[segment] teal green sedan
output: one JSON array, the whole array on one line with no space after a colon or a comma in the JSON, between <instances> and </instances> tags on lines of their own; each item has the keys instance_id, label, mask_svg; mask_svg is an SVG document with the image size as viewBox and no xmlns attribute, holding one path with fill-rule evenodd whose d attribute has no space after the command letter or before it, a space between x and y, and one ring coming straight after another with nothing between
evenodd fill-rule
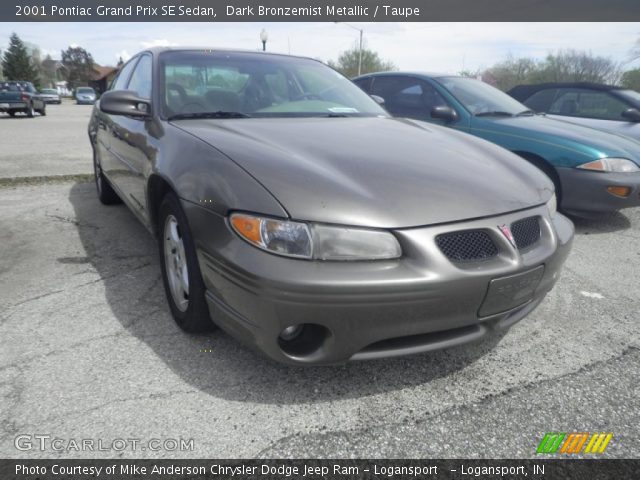
<instances>
[{"instance_id":1,"label":"teal green sedan","mask_svg":"<svg viewBox=\"0 0 640 480\"><path fill-rule=\"evenodd\" d=\"M640 142L618 135L538 115L508 95L481 81L465 77L420 73L383 72L359 77L353 81L364 90L379 100L393 116L406 117L447 126L482 138L497 144L517 154L539 168L554 182L561 210L575 215L588 216L594 213L609 212L640 205Z\"/></svg>"}]
</instances>

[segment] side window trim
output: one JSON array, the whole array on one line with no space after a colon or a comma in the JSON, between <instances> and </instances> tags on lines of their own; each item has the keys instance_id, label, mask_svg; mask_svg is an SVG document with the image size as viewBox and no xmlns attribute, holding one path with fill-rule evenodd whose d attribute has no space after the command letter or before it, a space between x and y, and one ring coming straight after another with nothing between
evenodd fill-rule
<instances>
[{"instance_id":1,"label":"side window trim","mask_svg":"<svg viewBox=\"0 0 640 480\"><path fill-rule=\"evenodd\" d=\"M125 89L128 85L132 74L135 69L140 58L140 54L137 54L122 66L120 70L116 76L113 80L108 90L112 90L115 86L123 72L124 72L128 65L133 65L133 67L128 74L128 78L126 78Z\"/></svg>"},{"instance_id":2,"label":"side window trim","mask_svg":"<svg viewBox=\"0 0 640 480\"><path fill-rule=\"evenodd\" d=\"M137 60L135 65L131 71L127 80L126 89L129 89L130 84L137 69L142 59L146 57L151 60L151 67L150 71L151 77L150 82L151 80L151 89L148 100L150 104L152 104L153 92L153 59L150 53L143 52L143 53L137 55Z\"/></svg>"}]
</instances>

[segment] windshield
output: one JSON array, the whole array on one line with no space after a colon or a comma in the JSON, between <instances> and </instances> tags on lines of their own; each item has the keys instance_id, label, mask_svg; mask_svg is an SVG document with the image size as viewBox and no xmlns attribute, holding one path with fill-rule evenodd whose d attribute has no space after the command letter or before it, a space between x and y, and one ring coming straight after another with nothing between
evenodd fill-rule
<instances>
[{"instance_id":1,"label":"windshield","mask_svg":"<svg viewBox=\"0 0 640 480\"><path fill-rule=\"evenodd\" d=\"M219 112L231 112L239 114L222 118L237 118L241 116L262 117L305 116L370 116L387 115L385 111L363 91L337 72L317 61L283 56L250 53L202 51L165 52L161 57L161 87L164 116L170 117Z\"/></svg>"},{"instance_id":2,"label":"windshield","mask_svg":"<svg viewBox=\"0 0 640 480\"><path fill-rule=\"evenodd\" d=\"M474 115L496 113L502 114L515 115L530 111L527 107L503 92L481 81L470 78L460 77L443 77L437 79L446 89L462 103L467 110Z\"/></svg>"},{"instance_id":3,"label":"windshield","mask_svg":"<svg viewBox=\"0 0 640 480\"><path fill-rule=\"evenodd\" d=\"M77 91L77 93L87 94L91 94L95 93L93 89L91 88L78 88Z\"/></svg>"},{"instance_id":4,"label":"windshield","mask_svg":"<svg viewBox=\"0 0 640 480\"><path fill-rule=\"evenodd\" d=\"M43 89L41 92L45 94L57 94L57 91L53 89Z\"/></svg>"}]
</instances>

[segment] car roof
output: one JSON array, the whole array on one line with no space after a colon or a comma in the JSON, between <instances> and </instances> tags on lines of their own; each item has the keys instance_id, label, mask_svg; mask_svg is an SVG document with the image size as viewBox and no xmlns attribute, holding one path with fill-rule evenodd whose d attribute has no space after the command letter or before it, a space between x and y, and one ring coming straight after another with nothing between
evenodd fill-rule
<instances>
[{"instance_id":1,"label":"car roof","mask_svg":"<svg viewBox=\"0 0 640 480\"><path fill-rule=\"evenodd\" d=\"M459 75L443 73L441 72L414 71L413 71L386 71L382 72L377 72L365 74L359 76L354 78L354 80L359 79L371 77L384 76L390 76L399 75L403 76L426 77L430 78L453 77L460 77Z\"/></svg>"},{"instance_id":2,"label":"car roof","mask_svg":"<svg viewBox=\"0 0 640 480\"><path fill-rule=\"evenodd\" d=\"M258 50L243 49L221 48L197 46L176 46L172 47L152 47L138 53L147 52L151 53L155 56L165 52L179 52L183 51L186 52L201 51L236 54L255 54L269 56L295 58L311 60L320 62L319 60L309 57L285 54L274 52L266 52Z\"/></svg>"},{"instance_id":3,"label":"car roof","mask_svg":"<svg viewBox=\"0 0 640 480\"><path fill-rule=\"evenodd\" d=\"M524 85L517 85L507 92L510 95L519 100L524 100L541 90L552 88L579 88L602 91L606 91L625 90L625 88L620 86L610 85L588 82L549 82L547 83Z\"/></svg>"}]
</instances>

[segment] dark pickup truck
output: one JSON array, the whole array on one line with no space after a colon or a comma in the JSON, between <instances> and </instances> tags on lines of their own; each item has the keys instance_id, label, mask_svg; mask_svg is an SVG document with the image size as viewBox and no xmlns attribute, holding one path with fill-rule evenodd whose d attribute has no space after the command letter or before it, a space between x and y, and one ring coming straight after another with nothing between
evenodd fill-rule
<instances>
[{"instance_id":1,"label":"dark pickup truck","mask_svg":"<svg viewBox=\"0 0 640 480\"><path fill-rule=\"evenodd\" d=\"M46 115L46 104L35 88L32 83L23 81L6 81L0 83L0 112L8 113L12 117L19 112L26 114L29 117L34 117L36 112L43 116Z\"/></svg>"}]
</instances>

